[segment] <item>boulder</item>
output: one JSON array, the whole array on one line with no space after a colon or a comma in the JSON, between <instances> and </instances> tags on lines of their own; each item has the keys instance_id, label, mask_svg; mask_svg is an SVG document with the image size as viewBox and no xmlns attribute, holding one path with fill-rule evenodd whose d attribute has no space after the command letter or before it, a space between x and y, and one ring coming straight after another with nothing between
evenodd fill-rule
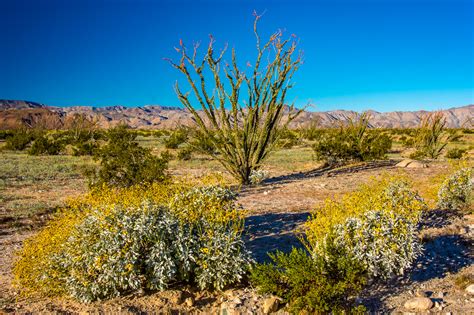
<instances>
[{"instance_id":1,"label":"boulder","mask_svg":"<svg viewBox=\"0 0 474 315\"><path fill-rule=\"evenodd\" d=\"M266 298L263 302L263 313L265 314L269 314L278 310L279 304L279 298L274 296L273 296Z\"/></svg>"},{"instance_id":2,"label":"boulder","mask_svg":"<svg viewBox=\"0 0 474 315\"><path fill-rule=\"evenodd\" d=\"M471 284L467 286L465 290L466 292L472 295L474 295L474 284Z\"/></svg>"},{"instance_id":3,"label":"boulder","mask_svg":"<svg viewBox=\"0 0 474 315\"><path fill-rule=\"evenodd\" d=\"M412 162L414 161L409 159L405 159L395 165L398 167L403 167L401 168L408 167L406 166Z\"/></svg>"},{"instance_id":4,"label":"boulder","mask_svg":"<svg viewBox=\"0 0 474 315\"><path fill-rule=\"evenodd\" d=\"M419 311L423 311L428 310L432 308L434 304L432 300L426 297L415 297L405 302L404 307L407 309Z\"/></svg>"},{"instance_id":5,"label":"boulder","mask_svg":"<svg viewBox=\"0 0 474 315\"><path fill-rule=\"evenodd\" d=\"M428 166L427 164L419 161L413 161L406 166L408 168L427 168Z\"/></svg>"}]
</instances>

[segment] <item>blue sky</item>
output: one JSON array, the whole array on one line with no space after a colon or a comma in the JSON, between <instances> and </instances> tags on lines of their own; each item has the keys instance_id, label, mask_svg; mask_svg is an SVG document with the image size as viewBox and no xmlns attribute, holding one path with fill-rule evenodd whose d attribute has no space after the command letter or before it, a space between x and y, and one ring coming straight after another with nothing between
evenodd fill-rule
<instances>
[{"instance_id":1,"label":"blue sky","mask_svg":"<svg viewBox=\"0 0 474 315\"><path fill-rule=\"evenodd\" d=\"M306 60L294 78L296 84L288 99L300 106L312 101L315 110L348 109L358 110L373 109L380 111L431 109L446 108L474 103L474 40L473 36L474 2L470 0L375 0L265 1L261 0L185 1L104 1L0 0L0 38L2 45L0 56L0 98L29 100L57 106L80 105L104 106L109 105L141 106L147 104L180 105L173 88L174 81L184 79L161 58L177 57L173 47L178 45L180 39L189 44L195 41L206 42L209 34L213 34L219 46L226 43L235 48L242 62L252 61L255 55L255 42L252 30L252 11L265 12L260 24L262 36L267 36L279 28L298 36Z\"/></svg>"}]
</instances>

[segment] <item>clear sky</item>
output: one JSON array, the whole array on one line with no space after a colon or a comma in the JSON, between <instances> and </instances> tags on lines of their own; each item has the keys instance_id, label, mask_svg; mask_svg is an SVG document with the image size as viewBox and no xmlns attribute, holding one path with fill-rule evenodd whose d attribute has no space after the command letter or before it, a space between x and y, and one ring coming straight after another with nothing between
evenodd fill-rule
<instances>
[{"instance_id":1,"label":"clear sky","mask_svg":"<svg viewBox=\"0 0 474 315\"><path fill-rule=\"evenodd\" d=\"M370 108L380 111L430 109L446 108L474 103L474 40L473 36L474 0L371 0L269 1L257 0L187 1L136 1L20 0L0 0L0 98L28 100L56 106L81 105L103 106L110 105L141 106L147 104L180 105L173 90L174 81L184 79L161 58L166 57L177 57L173 48L181 39L186 43L197 41L207 42L208 34L213 34L219 46L226 43L235 48L242 61L252 61L255 55L255 39L252 32L253 10L265 13L260 24L264 37L280 28L300 37L300 48L304 51L305 61L294 78L296 84L288 100L300 105L311 101L317 110L345 109L362 110Z\"/></svg>"}]
</instances>

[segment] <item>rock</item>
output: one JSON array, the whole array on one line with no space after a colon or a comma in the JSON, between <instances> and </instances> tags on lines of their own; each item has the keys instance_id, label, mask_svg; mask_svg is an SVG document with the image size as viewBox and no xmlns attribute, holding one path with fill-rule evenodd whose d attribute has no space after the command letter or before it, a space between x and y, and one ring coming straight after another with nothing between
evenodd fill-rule
<instances>
[{"instance_id":1,"label":"rock","mask_svg":"<svg viewBox=\"0 0 474 315\"><path fill-rule=\"evenodd\" d=\"M429 166L426 164L418 161L414 161L410 163L405 167L410 168L426 168Z\"/></svg>"},{"instance_id":2,"label":"rock","mask_svg":"<svg viewBox=\"0 0 474 315\"><path fill-rule=\"evenodd\" d=\"M428 297L428 293L425 291L421 290L417 289L419 290L416 290L415 295L418 297Z\"/></svg>"},{"instance_id":3,"label":"rock","mask_svg":"<svg viewBox=\"0 0 474 315\"><path fill-rule=\"evenodd\" d=\"M470 230L466 227L461 227L459 231L460 236L461 235L464 235L468 233L469 231Z\"/></svg>"},{"instance_id":4,"label":"rock","mask_svg":"<svg viewBox=\"0 0 474 315\"><path fill-rule=\"evenodd\" d=\"M231 301L236 305L240 305L242 304L242 300L238 297L237 297Z\"/></svg>"},{"instance_id":5,"label":"rock","mask_svg":"<svg viewBox=\"0 0 474 315\"><path fill-rule=\"evenodd\" d=\"M193 297L190 297L186 298L184 302L187 305L185 306L192 307L194 305L194 301L195 302Z\"/></svg>"},{"instance_id":6,"label":"rock","mask_svg":"<svg viewBox=\"0 0 474 315\"><path fill-rule=\"evenodd\" d=\"M183 303L183 292L181 291L172 291L169 300L172 304L178 305Z\"/></svg>"},{"instance_id":7,"label":"rock","mask_svg":"<svg viewBox=\"0 0 474 315\"><path fill-rule=\"evenodd\" d=\"M406 159L396 164L396 167L407 168L427 168L428 166L427 164L419 161L408 159Z\"/></svg>"},{"instance_id":8,"label":"rock","mask_svg":"<svg viewBox=\"0 0 474 315\"><path fill-rule=\"evenodd\" d=\"M403 167L403 168L408 166L408 164L409 164L414 161L409 159L405 159L403 160L395 165L397 166L395 167Z\"/></svg>"},{"instance_id":9,"label":"rock","mask_svg":"<svg viewBox=\"0 0 474 315\"><path fill-rule=\"evenodd\" d=\"M471 284L467 286L465 290L466 292L472 295L474 295L474 284Z\"/></svg>"},{"instance_id":10,"label":"rock","mask_svg":"<svg viewBox=\"0 0 474 315\"><path fill-rule=\"evenodd\" d=\"M433 307L433 303L430 298L424 297L415 297L405 302L404 306L406 309L422 311L431 309Z\"/></svg>"},{"instance_id":11,"label":"rock","mask_svg":"<svg viewBox=\"0 0 474 315\"><path fill-rule=\"evenodd\" d=\"M277 311L279 306L279 298L274 296L273 296L266 298L263 302L263 313L266 314L272 313Z\"/></svg>"}]
</instances>

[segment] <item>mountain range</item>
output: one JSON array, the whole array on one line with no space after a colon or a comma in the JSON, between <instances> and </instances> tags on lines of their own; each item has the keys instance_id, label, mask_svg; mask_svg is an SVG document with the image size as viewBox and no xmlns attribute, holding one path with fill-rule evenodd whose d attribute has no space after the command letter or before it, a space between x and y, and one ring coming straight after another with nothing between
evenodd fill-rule
<instances>
[{"instance_id":1,"label":"mountain range","mask_svg":"<svg viewBox=\"0 0 474 315\"><path fill-rule=\"evenodd\" d=\"M148 129L161 129L176 128L180 126L189 126L193 124L192 114L185 109L177 107L171 107L156 105L150 105L139 107L110 106L102 107L81 106L59 107L49 106L33 102L20 100L0 100L0 129L13 129L22 126L33 126L40 123L45 127L53 129L60 128L65 124L67 120L76 115L80 114L97 121L100 127L107 128L122 123L126 124L133 128ZM419 124L420 120L429 111L404 111L380 112L369 110L371 117L370 122L372 127L395 128L415 127ZM291 123L290 127L303 127L316 122L321 126L329 126L339 121L344 121L358 112L347 110L337 110L321 112L307 111L305 110ZM447 109L441 111L446 119L447 127L456 128L462 127L473 128L474 110L474 104Z\"/></svg>"}]
</instances>

